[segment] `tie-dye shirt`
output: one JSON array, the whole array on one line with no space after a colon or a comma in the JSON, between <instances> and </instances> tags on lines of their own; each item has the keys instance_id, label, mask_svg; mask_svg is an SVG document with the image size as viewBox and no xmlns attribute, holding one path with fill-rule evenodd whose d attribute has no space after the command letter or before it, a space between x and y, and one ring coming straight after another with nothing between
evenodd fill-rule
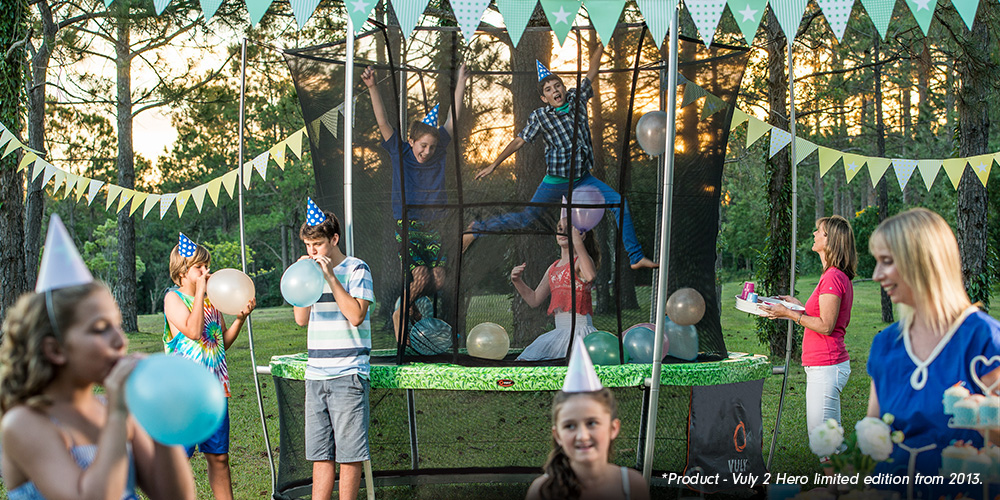
<instances>
[{"instance_id":1,"label":"tie-dye shirt","mask_svg":"<svg viewBox=\"0 0 1000 500\"><path fill-rule=\"evenodd\" d=\"M210 302L206 296L204 307L204 327L201 336L198 340L194 340L179 332L174 336L164 314L165 326L163 337L164 346L166 354L175 354L192 360L205 366L212 373L217 376L222 384L226 397L230 397L230 387L225 353L223 333L223 319L221 314ZM183 294L178 289L171 290L179 296L190 312L193 306L193 297Z\"/></svg>"}]
</instances>

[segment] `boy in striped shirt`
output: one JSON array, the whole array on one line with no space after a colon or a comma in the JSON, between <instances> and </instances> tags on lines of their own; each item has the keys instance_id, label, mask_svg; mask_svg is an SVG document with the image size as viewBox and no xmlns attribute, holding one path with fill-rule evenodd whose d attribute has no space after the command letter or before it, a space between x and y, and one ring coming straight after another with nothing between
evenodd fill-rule
<instances>
[{"instance_id":1,"label":"boy in striped shirt","mask_svg":"<svg viewBox=\"0 0 1000 500\"><path fill-rule=\"evenodd\" d=\"M312 258L320 265L326 282L320 301L309 307L293 307L296 324L308 327L308 361L305 376L306 395L305 408L305 445L306 459L313 462L312 498L331 498L335 475L335 464L340 463L339 499L356 499L359 491L363 462L370 459L368 446L370 353L371 349L371 333L368 307L375 302L369 265L359 259L347 256L337 247L341 234L339 221L333 213L320 211L310 199L307 220L300 229L300 237L305 244L308 254L300 259Z\"/></svg>"}]
</instances>

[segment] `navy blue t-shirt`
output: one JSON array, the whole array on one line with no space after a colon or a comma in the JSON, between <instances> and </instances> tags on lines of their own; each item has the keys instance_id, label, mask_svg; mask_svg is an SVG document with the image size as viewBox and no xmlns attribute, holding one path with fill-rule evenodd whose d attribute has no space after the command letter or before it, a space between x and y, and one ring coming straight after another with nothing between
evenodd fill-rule
<instances>
[{"instance_id":1,"label":"navy blue t-shirt","mask_svg":"<svg viewBox=\"0 0 1000 500\"><path fill-rule=\"evenodd\" d=\"M447 202L447 194L445 190L445 175L446 153L451 138L444 126L438 129L440 139L434 153L426 163L418 163L408 142L401 140L398 130L393 129L393 137L382 143L382 147L389 153L392 161L392 199L393 217L398 220L402 218L400 172L399 165L401 158L404 174L406 202L411 207L408 211L408 220L433 220L441 218L441 209L426 209L412 208L412 205L443 204Z\"/></svg>"}]
</instances>

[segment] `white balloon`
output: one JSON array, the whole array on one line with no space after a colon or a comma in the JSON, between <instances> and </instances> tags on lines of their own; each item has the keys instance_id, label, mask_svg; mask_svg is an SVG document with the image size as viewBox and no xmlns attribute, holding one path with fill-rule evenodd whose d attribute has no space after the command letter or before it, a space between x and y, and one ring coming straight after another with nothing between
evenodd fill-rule
<instances>
[{"instance_id":1,"label":"white balloon","mask_svg":"<svg viewBox=\"0 0 1000 500\"><path fill-rule=\"evenodd\" d=\"M654 111L644 114L638 121L636 127L636 134L637 140L644 151L651 156L657 156L664 153L666 145L666 128L667 114L663 111Z\"/></svg>"},{"instance_id":2,"label":"white balloon","mask_svg":"<svg viewBox=\"0 0 1000 500\"><path fill-rule=\"evenodd\" d=\"M235 269L222 269L212 274L208 281L206 291L210 301L218 310L226 314L235 315L242 311L255 296L255 289L253 281L244 273Z\"/></svg>"}]
</instances>

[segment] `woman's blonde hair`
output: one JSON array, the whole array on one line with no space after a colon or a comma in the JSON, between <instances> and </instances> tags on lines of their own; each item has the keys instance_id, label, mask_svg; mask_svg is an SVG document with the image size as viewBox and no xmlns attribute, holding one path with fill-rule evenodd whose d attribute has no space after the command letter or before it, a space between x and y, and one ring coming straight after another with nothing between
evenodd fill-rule
<instances>
[{"instance_id":1,"label":"woman's blonde hair","mask_svg":"<svg viewBox=\"0 0 1000 500\"><path fill-rule=\"evenodd\" d=\"M18 405L40 408L51 403L42 393L56 376L56 368L45 355L43 348L44 339L51 337L61 344L65 341L59 332L65 332L77 319L77 305L92 294L99 291L110 292L104 283L96 282L58 289L51 292L52 316L58 324L58 328L53 328L46 306L45 293L28 293L21 296L7 315L2 324L0 348L0 412L5 412Z\"/></svg>"},{"instance_id":2,"label":"woman's blonde hair","mask_svg":"<svg viewBox=\"0 0 1000 500\"><path fill-rule=\"evenodd\" d=\"M857 253L854 234L850 224L843 216L835 215L834 216L817 219L816 227L826 232L827 239L825 251L826 255L826 268L834 267L845 273L849 279L853 279L857 272Z\"/></svg>"},{"instance_id":3,"label":"woman's blonde hair","mask_svg":"<svg viewBox=\"0 0 1000 500\"><path fill-rule=\"evenodd\" d=\"M208 250L200 244L196 244L195 254L191 257L184 257L179 254L178 245L175 245L170 254L169 268L170 278L176 285L180 286L182 277L191 267L201 264L210 265L211 261L211 256Z\"/></svg>"},{"instance_id":4,"label":"woman's blonde hair","mask_svg":"<svg viewBox=\"0 0 1000 500\"><path fill-rule=\"evenodd\" d=\"M572 499L578 499L582 493L579 480L570 465L569 458L553 436L553 447L543 468L547 476L540 489L540 498L553 500ZM596 392L570 393L559 391L554 397L552 409L552 418L553 426L557 426L559 413L566 402L575 397L588 397L599 403L610 413L612 422L618 418L618 408L616 399L613 393L606 387ZM609 446L609 460L612 454L613 441Z\"/></svg>"},{"instance_id":5,"label":"woman's blonde hair","mask_svg":"<svg viewBox=\"0 0 1000 500\"><path fill-rule=\"evenodd\" d=\"M972 304L964 288L960 254L957 241L951 228L941 216L925 208L915 208L888 218L879 225L870 237L869 248L873 255L876 247L884 247L890 254L902 280L911 288L916 306L927 314L929 326L939 333L945 333L953 323ZM912 325L914 311L912 307L901 304L899 309L904 332Z\"/></svg>"}]
</instances>

